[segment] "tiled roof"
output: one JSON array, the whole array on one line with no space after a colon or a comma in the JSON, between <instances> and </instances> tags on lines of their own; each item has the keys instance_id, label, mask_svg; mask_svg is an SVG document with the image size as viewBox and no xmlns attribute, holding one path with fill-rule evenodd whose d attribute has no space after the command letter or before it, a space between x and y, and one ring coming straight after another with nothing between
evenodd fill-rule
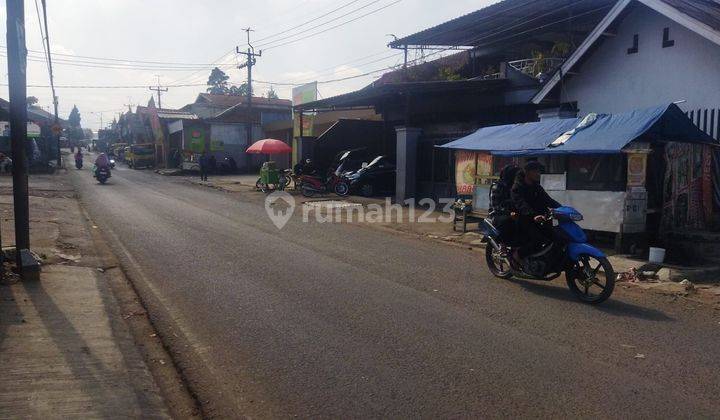
<instances>
[{"instance_id":1,"label":"tiled roof","mask_svg":"<svg viewBox=\"0 0 720 420\"><path fill-rule=\"evenodd\" d=\"M219 108L229 108L246 102L246 96L220 95L205 93L200 93L195 103L203 102ZM253 104L260 105L286 106L288 107L292 106L291 100L279 99L272 99L261 97L253 97Z\"/></svg>"}]
</instances>

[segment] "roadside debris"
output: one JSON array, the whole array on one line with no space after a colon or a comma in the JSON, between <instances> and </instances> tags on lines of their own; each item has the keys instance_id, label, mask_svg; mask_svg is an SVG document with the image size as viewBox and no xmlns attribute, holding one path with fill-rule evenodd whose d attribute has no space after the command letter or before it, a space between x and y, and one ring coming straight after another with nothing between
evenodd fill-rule
<instances>
[{"instance_id":1,"label":"roadside debris","mask_svg":"<svg viewBox=\"0 0 720 420\"><path fill-rule=\"evenodd\" d=\"M123 315L123 319L128 319L134 316L141 316L146 315L146 312L144 311L136 311L138 312L133 312Z\"/></svg>"}]
</instances>

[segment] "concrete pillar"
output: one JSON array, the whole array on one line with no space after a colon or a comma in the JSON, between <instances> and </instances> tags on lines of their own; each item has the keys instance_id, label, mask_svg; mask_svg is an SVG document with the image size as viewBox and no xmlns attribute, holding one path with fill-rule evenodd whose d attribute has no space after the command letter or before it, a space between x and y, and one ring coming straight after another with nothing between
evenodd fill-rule
<instances>
[{"instance_id":1,"label":"concrete pillar","mask_svg":"<svg viewBox=\"0 0 720 420\"><path fill-rule=\"evenodd\" d=\"M401 203L406 199L415 197L416 183L416 168L418 141L422 131L420 128L412 127L398 127L396 130L397 141L396 152L396 161L397 165L396 174L396 192L395 199L397 203Z\"/></svg>"}]
</instances>

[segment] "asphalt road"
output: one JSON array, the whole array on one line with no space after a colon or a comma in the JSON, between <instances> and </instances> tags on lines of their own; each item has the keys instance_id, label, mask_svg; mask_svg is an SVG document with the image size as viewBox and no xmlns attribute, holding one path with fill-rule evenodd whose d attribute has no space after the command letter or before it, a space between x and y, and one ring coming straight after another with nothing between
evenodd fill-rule
<instances>
[{"instance_id":1,"label":"asphalt road","mask_svg":"<svg viewBox=\"0 0 720 420\"><path fill-rule=\"evenodd\" d=\"M190 381L207 414L220 416L365 418L372 417L560 417L667 418L720 416L720 312L682 300L635 294L620 288L612 300L597 308L577 303L560 279L550 283L499 280L490 276L477 252L355 225L304 223L295 216L281 232L267 218L262 201L256 194L229 194L150 172L117 168L107 186L98 185L87 170L73 171L72 178L95 224L107 234Z\"/></svg>"}]
</instances>

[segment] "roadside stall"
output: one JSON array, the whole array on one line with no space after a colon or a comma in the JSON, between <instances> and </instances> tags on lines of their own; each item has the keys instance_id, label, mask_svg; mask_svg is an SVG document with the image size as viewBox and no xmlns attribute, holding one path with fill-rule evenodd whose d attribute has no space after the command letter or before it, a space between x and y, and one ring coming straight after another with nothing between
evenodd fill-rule
<instances>
[{"instance_id":1,"label":"roadside stall","mask_svg":"<svg viewBox=\"0 0 720 420\"><path fill-rule=\"evenodd\" d=\"M472 194L473 212L482 214L489 206L489 190L493 177L507 164L513 163L521 165L529 159L539 160L547 168L541 183L554 199L579 210L586 218L581 224L584 229L615 234L617 248L621 248L624 236L658 232L668 217L667 195L694 176L709 179L711 148L717 145L712 138L697 128L677 105L671 104L619 114L590 114L583 118L563 119L482 128L470 135L439 147L455 150L456 158L458 194ZM699 186L685 200L703 203L706 214L712 206L712 185ZM674 157L678 150L684 151L684 155L689 156L688 149L693 151L689 163L678 163ZM692 172L679 181L673 175L678 165ZM704 213L695 217L710 217Z\"/></svg>"},{"instance_id":2,"label":"roadside stall","mask_svg":"<svg viewBox=\"0 0 720 420\"><path fill-rule=\"evenodd\" d=\"M263 154L267 155L267 161L263 163L260 173L260 177L256 184L257 187L264 192L271 192L278 189L282 191L289 182L282 176L278 170L275 162L271 160L271 155L288 155L292 153L292 148L281 140L271 139L265 139L256 142L246 150L246 153L253 154Z\"/></svg>"}]
</instances>

